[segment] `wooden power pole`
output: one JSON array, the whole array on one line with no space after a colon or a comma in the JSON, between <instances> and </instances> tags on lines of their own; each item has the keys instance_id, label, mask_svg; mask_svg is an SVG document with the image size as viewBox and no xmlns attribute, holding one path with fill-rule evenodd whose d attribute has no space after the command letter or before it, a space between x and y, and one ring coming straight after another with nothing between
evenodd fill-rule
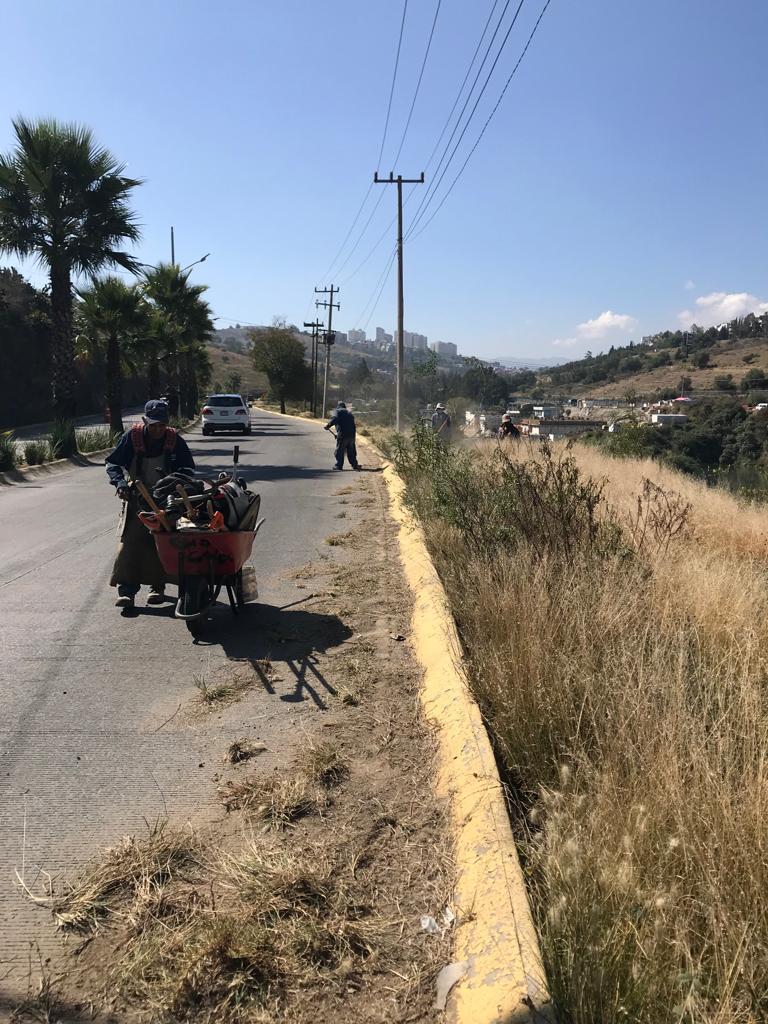
<instances>
[{"instance_id":1,"label":"wooden power pole","mask_svg":"<svg viewBox=\"0 0 768 1024\"><path fill-rule=\"evenodd\" d=\"M302 326L312 328L312 358L311 362L312 374L312 396L311 411L313 416L317 417L318 355L319 335L319 331L322 326L322 322L316 320L313 322L304 322Z\"/></svg>"},{"instance_id":2,"label":"wooden power pole","mask_svg":"<svg viewBox=\"0 0 768 1024\"><path fill-rule=\"evenodd\" d=\"M374 183L383 184L397 184L398 217L398 234L397 245L398 267L398 298L396 362L396 431L401 432L401 411L402 383L404 359L404 307L403 284L403 217L402 184L423 184L425 179L423 171L418 179L404 179L400 174L395 177L391 171L388 178L379 178L378 171L374 174Z\"/></svg>"},{"instance_id":3,"label":"wooden power pole","mask_svg":"<svg viewBox=\"0 0 768 1024\"><path fill-rule=\"evenodd\" d=\"M330 348L335 339L332 330L332 316L334 308L340 309L339 303L333 303L334 294L338 295L338 290L332 284L330 288L315 288L315 293L329 295L329 300L315 300L316 307L323 307L328 309L328 328L324 335L325 355L322 418L327 416L327 398L330 364Z\"/></svg>"}]
</instances>

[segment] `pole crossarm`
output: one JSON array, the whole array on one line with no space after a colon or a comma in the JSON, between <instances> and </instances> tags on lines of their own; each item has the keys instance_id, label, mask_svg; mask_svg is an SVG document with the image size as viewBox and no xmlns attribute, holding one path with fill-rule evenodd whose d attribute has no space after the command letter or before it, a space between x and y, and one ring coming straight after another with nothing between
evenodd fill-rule
<instances>
[{"instance_id":1,"label":"pole crossarm","mask_svg":"<svg viewBox=\"0 0 768 1024\"><path fill-rule=\"evenodd\" d=\"M404 178L399 175L395 176L391 171L388 177L379 177L378 172L375 172L374 177L374 184L423 184L425 181L425 176L423 171L419 178L410 179Z\"/></svg>"}]
</instances>

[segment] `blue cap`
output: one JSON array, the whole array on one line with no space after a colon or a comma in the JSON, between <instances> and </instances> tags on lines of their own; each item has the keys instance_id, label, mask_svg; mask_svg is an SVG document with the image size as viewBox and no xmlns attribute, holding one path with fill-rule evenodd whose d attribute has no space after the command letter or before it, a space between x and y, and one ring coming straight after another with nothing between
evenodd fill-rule
<instances>
[{"instance_id":1,"label":"blue cap","mask_svg":"<svg viewBox=\"0 0 768 1024\"><path fill-rule=\"evenodd\" d=\"M146 425L157 423L168 424L169 420L169 407L163 400L151 400L146 403L143 418Z\"/></svg>"}]
</instances>

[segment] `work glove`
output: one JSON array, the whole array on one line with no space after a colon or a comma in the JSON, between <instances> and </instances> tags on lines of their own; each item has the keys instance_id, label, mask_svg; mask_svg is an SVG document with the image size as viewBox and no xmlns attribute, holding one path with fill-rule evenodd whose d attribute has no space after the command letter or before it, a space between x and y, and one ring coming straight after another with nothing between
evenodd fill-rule
<instances>
[{"instance_id":1,"label":"work glove","mask_svg":"<svg viewBox=\"0 0 768 1024\"><path fill-rule=\"evenodd\" d=\"M117 497L123 501L127 501L129 497L130 491L128 482L125 481L117 485L116 490Z\"/></svg>"}]
</instances>

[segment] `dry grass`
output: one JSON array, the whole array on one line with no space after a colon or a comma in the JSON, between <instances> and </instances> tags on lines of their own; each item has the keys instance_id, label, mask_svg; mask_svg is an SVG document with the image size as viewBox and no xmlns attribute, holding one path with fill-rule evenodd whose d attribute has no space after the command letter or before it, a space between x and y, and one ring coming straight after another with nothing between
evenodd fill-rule
<instances>
[{"instance_id":1,"label":"dry grass","mask_svg":"<svg viewBox=\"0 0 768 1024\"><path fill-rule=\"evenodd\" d=\"M452 524L433 518L427 525L430 545L450 595L470 661L474 686L521 810L520 833L554 1001L562 1020L582 1024L624 1020L659 1024L753 1024L768 1019L768 768L768 514L656 466L609 460L581 449L576 456L583 470L607 479L601 516L623 526L624 548L565 559L562 552L523 543L485 555ZM674 487L692 505L686 528L665 544L632 549L630 524L645 474L666 488ZM494 487L481 458L476 465L483 486Z\"/></svg>"},{"instance_id":2,"label":"dry grass","mask_svg":"<svg viewBox=\"0 0 768 1024\"><path fill-rule=\"evenodd\" d=\"M234 765L244 763L253 758L267 751L267 747L261 743L256 743L247 739L237 739L228 748L225 757L225 762Z\"/></svg>"},{"instance_id":3,"label":"dry grass","mask_svg":"<svg viewBox=\"0 0 768 1024\"><path fill-rule=\"evenodd\" d=\"M270 679L274 668L269 660L262 660L246 663L241 665L235 662L229 662L210 678L206 671L193 677L193 683L198 692L193 700L193 705L196 710L205 712L218 709L239 700L262 678Z\"/></svg>"},{"instance_id":4,"label":"dry grass","mask_svg":"<svg viewBox=\"0 0 768 1024\"><path fill-rule=\"evenodd\" d=\"M348 543L352 537L352 533L348 533L329 535L324 542L330 546L342 546Z\"/></svg>"},{"instance_id":5,"label":"dry grass","mask_svg":"<svg viewBox=\"0 0 768 1024\"><path fill-rule=\"evenodd\" d=\"M250 776L242 780L226 782L219 790L220 800L228 811L241 810L250 817L264 820L269 826L276 829L284 828L323 807L326 799L319 787L301 773L285 775L276 775L265 778L258 776Z\"/></svg>"},{"instance_id":6,"label":"dry grass","mask_svg":"<svg viewBox=\"0 0 768 1024\"><path fill-rule=\"evenodd\" d=\"M57 925L64 930L84 934L94 931L101 920L116 912L117 908L126 903L138 903L163 887L179 873L183 873L193 865L197 854L197 845L194 835L189 831L176 831L159 825L150 829L146 838L125 837L119 845L108 850L102 860L88 867L53 901L52 910Z\"/></svg>"},{"instance_id":7,"label":"dry grass","mask_svg":"<svg viewBox=\"0 0 768 1024\"><path fill-rule=\"evenodd\" d=\"M263 820L273 829L285 828L306 816L323 809L328 803L327 791L337 786L349 776L349 761L333 741L316 742L311 743L302 751L289 771L265 777L255 775L239 780L229 780L219 790L220 799L228 811L242 810L249 817Z\"/></svg>"}]
</instances>

